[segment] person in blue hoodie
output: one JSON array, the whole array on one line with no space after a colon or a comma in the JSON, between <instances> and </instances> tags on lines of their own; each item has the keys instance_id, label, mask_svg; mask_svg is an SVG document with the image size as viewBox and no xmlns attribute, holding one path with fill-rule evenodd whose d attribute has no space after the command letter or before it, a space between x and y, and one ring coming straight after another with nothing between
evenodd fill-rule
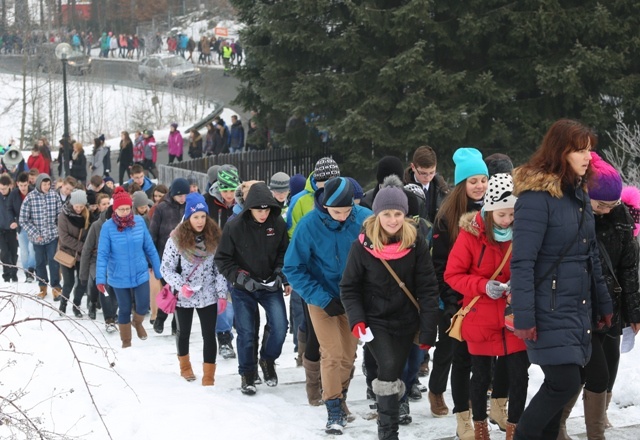
<instances>
[{"instance_id":1,"label":"person in blue hoodie","mask_svg":"<svg viewBox=\"0 0 640 440\"><path fill-rule=\"evenodd\" d=\"M335 177L328 180L323 187L315 192L315 208L300 219L286 254L283 270L290 284L308 305L309 315L321 349L319 368L305 368L306 372L319 371L322 384L322 398L327 408L328 416L325 431L331 434L341 434L346 423L347 411L345 402L356 354L357 340L352 334L340 297L340 282L352 242L357 239L364 221L373 211L353 203L354 186L347 178ZM303 357L303 363L309 362Z\"/></svg>"}]
</instances>

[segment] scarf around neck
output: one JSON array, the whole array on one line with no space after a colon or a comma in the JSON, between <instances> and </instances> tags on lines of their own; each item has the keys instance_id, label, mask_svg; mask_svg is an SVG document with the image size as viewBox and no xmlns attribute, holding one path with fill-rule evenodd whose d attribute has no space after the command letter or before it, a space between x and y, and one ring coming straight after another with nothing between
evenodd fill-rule
<instances>
[{"instance_id":1,"label":"scarf around neck","mask_svg":"<svg viewBox=\"0 0 640 440\"><path fill-rule=\"evenodd\" d=\"M130 212L127 216L123 217L119 217L114 210L112 215L112 219L116 225L119 232L122 232L125 228L134 227L135 223L133 211Z\"/></svg>"},{"instance_id":2,"label":"scarf around neck","mask_svg":"<svg viewBox=\"0 0 640 440\"><path fill-rule=\"evenodd\" d=\"M390 243L383 246L383 249L379 250L375 249L372 245L364 245L365 249L373 256L378 259L387 260L396 260L401 258L407 255L411 250L411 248L406 248L402 250L399 249L401 244L399 241L395 243ZM359 238L360 243L365 244L365 235L360 233Z\"/></svg>"}]
</instances>

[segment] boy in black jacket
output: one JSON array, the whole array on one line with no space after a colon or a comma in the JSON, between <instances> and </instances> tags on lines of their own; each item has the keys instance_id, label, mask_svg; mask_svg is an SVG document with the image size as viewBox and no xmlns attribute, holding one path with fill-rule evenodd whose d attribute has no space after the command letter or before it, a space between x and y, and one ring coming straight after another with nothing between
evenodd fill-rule
<instances>
[{"instance_id":1,"label":"boy in black jacket","mask_svg":"<svg viewBox=\"0 0 640 440\"><path fill-rule=\"evenodd\" d=\"M231 292L233 299L237 337L237 350L239 365L239 372L242 377L241 391L248 395L255 394L256 389L254 381L257 369L255 355L255 322L258 303L264 308L269 326L269 331L260 353L260 363L267 386L276 386L278 382L274 362L280 356L285 338L288 324L283 296L283 287L288 295L290 289L281 271L288 242L286 224L280 215L281 209L265 183L260 182L253 185L248 193L243 211L234 219L226 224L215 257L215 261L219 270L232 285Z\"/></svg>"}]
</instances>

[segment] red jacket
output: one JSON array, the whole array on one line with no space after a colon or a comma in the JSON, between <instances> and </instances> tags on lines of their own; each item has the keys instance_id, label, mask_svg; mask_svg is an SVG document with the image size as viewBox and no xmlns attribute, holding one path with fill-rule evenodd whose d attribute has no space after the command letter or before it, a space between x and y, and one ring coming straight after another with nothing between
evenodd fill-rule
<instances>
[{"instance_id":1,"label":"red jacket","mask_svg":"<svg viewBox=\"0 0 640 440\"><path fill-rule=\"evenodd\" d=\"M27 163L29 169L37 169L41 173L49 173L49 166L43 155L39 154L37 157L32 155L28 158Z\"/></svg>"},{"instance_id":2,"label":"red jacket","mask_svg":"<svg viewBox=\"0 0 640 440\"><path fill-rule=\"evenodd\" d=\"M511 242L489 244L485 234L485 225L480 211L464 214L460 222L461 228L460 233L449 255L444 276L445 282L455 290L464 296L463 306L467 306L474 297L481 296L463 320L462 331L463 338L467 341L469 353L473 355L488 356L502 356L526 350L524 342L504 327L504 311L507 303L504 298L494 300L486 295L486 284L501 263ZM510 261L508 261L495 279L500 282L505 283L510 280Z\"/></svg>"}]
</instances>

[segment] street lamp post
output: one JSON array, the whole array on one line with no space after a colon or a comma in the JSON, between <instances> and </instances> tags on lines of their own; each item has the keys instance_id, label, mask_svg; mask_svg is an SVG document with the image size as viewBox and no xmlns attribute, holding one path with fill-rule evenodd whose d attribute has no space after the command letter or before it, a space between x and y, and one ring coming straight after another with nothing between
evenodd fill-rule
<instances>
[{"instance_id":1,"label":"street lamp post","mask_svg":"<svg viewBox=\"0 0 640 440\"><path fill-rule=\"evenodd\" d=\"M61 43L56 46L55 53L56 57L61 60L63 69L62 68L63 80L63 92L64 122L64 130L63 139L65 142L65 147L67 147L69 142L69 118L68 113L67 90L67 84L66 69L68 61L68 57L72 51L72 47L67 43Z\"/></svg>"}]
</instances>

